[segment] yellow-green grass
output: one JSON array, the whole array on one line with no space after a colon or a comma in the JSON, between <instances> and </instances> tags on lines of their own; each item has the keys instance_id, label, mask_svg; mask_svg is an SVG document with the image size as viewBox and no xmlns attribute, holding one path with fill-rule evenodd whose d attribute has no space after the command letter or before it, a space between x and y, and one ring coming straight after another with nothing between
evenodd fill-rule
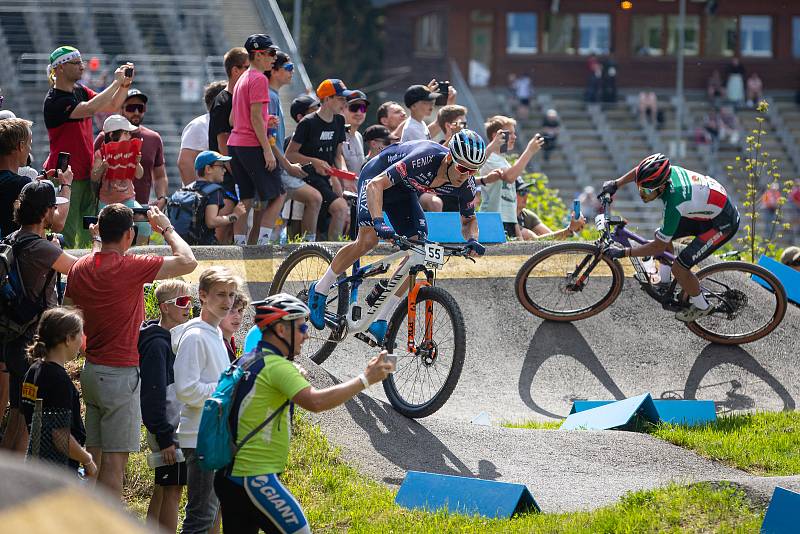
<instances>
[{"instance_id":1,"label":"yellow-green grass","mask_svg":"<svg viewBox=\"0 0 800 534\"><path fill-rule=\"evenodd\" d=\"M339 451L332 446L319 428L302 415L296 419L289 463L283 479L302 505L314 532L333 533L345 532L406 533L472 532L477 533L561 532L578 533L611 532L750 532L758 530L763 513L751 505L742 491L732 486L703 484L686 487L674 485L658 490L630 493L615 505L592 511L554 514L526 514L507 520L495 520L443 512L431 513L407 510L394 504L395 491L362 475L342 460ZM130 489L125 492L130 507L141 517L146 511L152 476L144 461L144 452L133 456L127 479Z\"/></svg>"}]
</instances>

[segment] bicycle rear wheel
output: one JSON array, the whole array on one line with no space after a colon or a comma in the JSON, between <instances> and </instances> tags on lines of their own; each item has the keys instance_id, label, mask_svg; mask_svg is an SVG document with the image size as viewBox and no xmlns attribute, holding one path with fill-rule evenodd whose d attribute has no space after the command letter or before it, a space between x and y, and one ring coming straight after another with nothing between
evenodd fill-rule
<instances>
[{"instance_id":1,"label":"bicycle rear wheel","mask_svg":"<svg viewBox=\"0 0 800 534\"><path fill-rule=\"evenodd\" d=\"M730 345L748 343L766 336L778 326L786 313L787 301L785 290L779 280L771 273L762 267L745 262L732 261L716 263L698 271L697 276L704 294L711 305L715 308L715 312L692 323L687 324L688 328L697 335L711 342ZM756 278L760 279L767 287L757 282Z\"/></svg>"},{"instance_id":2,"label":"bicycle rear wheel","mask_svg":"<svg viewBox=\"0 0 800 534\"><path fill-rule=\"evenodd\" d=\"M295 250L281 263L274 276L269 293L271 295L283 292L296 296L304 302L308 303L308 293L310 285L321 278L332 261L333 253L326 247L316 244L308 244L300 247ZM336 347L338 340L338 333L327 326L322 331L310 326L309 331L310 337L303 346L301 354L318 364L323 363ZM326 317L335 318L341 317L346 314L348 303L348 295L347 284L342 284L328 295L326 310Z\"/></svg>"},{"instance_id":3,"label":"bicycle rear wheel","mask_svg":"<svg viewBox=\"0 0 800 534\"><path fill-rule=\"evenodd\" d=\"M397 368L383 383L384 390L392 406L406 417L419 418L431 415L443 406L453 392L461 373L464 361L466 340L464 321L461 311L453 297L443 289L427 285L419 290L416 306L416 318L414 322L415 352L408 352L408 298L403 300L393 314L385 343L390 352L397 355ZM432 337L429 342L425 340L426 304L433 303L433 316L430 330Z\"/></svg>"},{"instance_id":4,"label":"bicycle rear wheel","mask_svg":"<svg viewBox=\"0 0 800 534\"><path fill-rule=\"evenodd\" d=\"M609 306L618 296L623 286L624 274L622 266L616 261L600 255L599 262L595 264L595 258L599 253L599 248L595 245L583 243L565 243L554 245L540 251L527 260L520 269L515 279L515 293L522 306L535 315L544 319L563 322L583 319L597 314Z\"/></svg>"}]
</instances>

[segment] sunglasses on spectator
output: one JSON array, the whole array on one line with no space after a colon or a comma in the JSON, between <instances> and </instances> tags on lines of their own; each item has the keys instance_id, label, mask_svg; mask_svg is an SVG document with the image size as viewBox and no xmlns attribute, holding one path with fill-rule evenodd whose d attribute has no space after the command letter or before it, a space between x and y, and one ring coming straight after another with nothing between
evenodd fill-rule
<instances>
[{"instance_id":1,"label":"sunglasses on spectator","mask_svg":"<svg viewBox=\"0 0 800 534\"><path fill-rule=\"evenodd\" d=\"M456 163L454 163L454 165L456 169L460 174L465 174L474 175L479 171L476 169L471 169L460 164Z\"/></svg>"},{"instance_id":2,"label":"sunglasses on spectator","mask_svg":"<svg viewBox=\"0 0 800 534\"><path fill-rule=\"evenodd\" d=\"M467 126L467 125L466 121L456 121L451 124L456 127L463 128Z\"/></svg>"},{"instance_id":3,"label":"sunglasses on spectator","mask_svg":"<svg viewBox=\"0 0 800 534\"><path fill-rule=\"evenodd\" d=\"M282 68L288 72L292 72L294 70L294 66L293 63L289 62L287 63L286 63L280 68Z\"/></svg>"},{"instance_id":4,"label":"sunglasses on spectator","mask_svg":"<svg viewBox=\"0 0 800 534\"><path fill-rule=\"evenodd\" d=\"M146 105L144 104L129 104L124 107L125 111L129 113L133 113L137 112L142 114L145 113L146 109Z\"/></svg>"},{"instance_id":5,"label":"sunglasses on spectator","mask_svg":"<svg viewBox=\"0 0 800 534\"><path fill-rule=\"evenodd\" d=\"M358 104L350 104L348 108L350 112L354 113L358 112L362 113L366 113L367 107L367 105L362 103Z\"/></svg>"},{"instance_id":6,"label":"sunglasses on spectator","mask_svg":"<svg viewBox=\"0 0 800 534\"><path fill-rule=\"evenodd\" d=\"M277 49L275 48L270 48L266 50L261 50L260 52L264 53L271 57L276 57L277 53Z\"/></svg>"},{"instance_id":7,"label":"sunglasses on spectator","mask_svg":"<svg viewBox=\"0 0 800 534\"><path fill-rule=\"evenodd\" d=\"M192 302L192 296L180 296L165 301L164 304L173 304L179 308L187 308L191 306Z\"/></svg>"},{"instance_id":8,"label":"sunglasses on spectator","mask_svg":"<svg viewBox=\"0 0 800 534\"><path fill-rule=\"evenodd\" d=\"M79 59L77 60L76 60L65 62L65 63L73 65L80 65L84 64L84 61Z\"/></svg>"}]
</instances>

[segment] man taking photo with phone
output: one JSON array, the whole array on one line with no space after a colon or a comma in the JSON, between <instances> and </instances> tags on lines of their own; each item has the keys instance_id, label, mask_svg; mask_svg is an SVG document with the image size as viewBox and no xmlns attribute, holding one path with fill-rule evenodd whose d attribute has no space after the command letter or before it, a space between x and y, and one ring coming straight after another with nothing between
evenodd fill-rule
<instances>
[{"instance_id":1,"label":"man taking photo with phone","mask_svg":"<svg viewBox=\"0 0 800 534\"><path fill-rule=\"evenodd\" d=\"M43 109L50 145L50 153L44 165L44 169L55 169L59 152L71 153L70 163L74 176L74 182L69 186L72 190L70 208L63 231L66 247L89 246L92 236L82 228L82 216L96 214L96 199L90 184L90 176L93 160L93 136L92 117L99 112L116 112L121 106L133 79L133 65L128 63L117 68L114 74L114 81L99 94L79 83L86 68L79 52L75 47L61 46L51 53L49 59L48 80L51 87L45 98ZM131 75L126 77L126 70Z\"/></svg>"}]
</instances>

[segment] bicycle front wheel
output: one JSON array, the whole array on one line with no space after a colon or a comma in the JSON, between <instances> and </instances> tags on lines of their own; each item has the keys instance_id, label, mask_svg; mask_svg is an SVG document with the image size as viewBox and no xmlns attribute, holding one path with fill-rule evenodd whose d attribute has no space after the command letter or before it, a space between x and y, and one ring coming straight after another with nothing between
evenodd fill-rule
<instances>
[{"instance_id":1,"label":"bicycle front wheel","mask_svg":"<svg viewBox=\"0 0 800 534\"><path fill-rule=\"evenodd\" d=\"M531 313L544 319L563 322L583 319L597 314L609 306L618 296L623 286L624 278L624 271L618 262L601 255L598 261L599 249L596 245L581 243L563 243L551 246L540 251L527 260L520 269L515 279L515 293L520 303Z\"/></svg>"},{"instance_id":2,"label":"bicycle front wheel","mask_svg":"<svg viewBox=\"0 0 800 534\"><path fill-rule=\"evenodd\" d=\"M310 285L321 278L333 260L333 253L326 247L316 244L309 244L299 247L294 251L281 263L274 276L269 293L271 295L284 292L295 296L307 304ZM335 348L338 342L337 333L326 325L325 329L318 330L309 324L309 338L303 346L301 354L318 364L323 363L329 356ZM345 283L331 291L328 297L326 309L326 317L333 319L338 319L346 314L348 302L348 291Z\"/></svg>"},{"instance_id":3,"label":"bicycle front wheel","mask_svg":"<svg viewBox=\"0 0 800 534\"><path fill-rule=\"evenodd\" d=\"M717 263L701 269L697 274L704 295L715 311L711 314L686 325L692 332L709 341L720 344L735 345L752 342L766 336L778 326L786 313L787 299L784 287L774 275L762 267L745 262L733 261Z\"/></svg>"},{"instance_id":4,"label":"bicycle front wheel","mask_svg":"<svg viewBox=\"0 0 800 534\"><path fill-rule=\"evenodd\" d=\"M383 383L385 394L394 408L407 417L418 418L429 416L441 408L450 397L459 379L464 362L466 338L464 320L460 309L454 298L442 288L427 286L420 289L417 297L413 348L409 351L408 320L408 298L404 299L394 313L386 338L387 350L397 355L397 368Z\"/></svg>"}]
</instances>

